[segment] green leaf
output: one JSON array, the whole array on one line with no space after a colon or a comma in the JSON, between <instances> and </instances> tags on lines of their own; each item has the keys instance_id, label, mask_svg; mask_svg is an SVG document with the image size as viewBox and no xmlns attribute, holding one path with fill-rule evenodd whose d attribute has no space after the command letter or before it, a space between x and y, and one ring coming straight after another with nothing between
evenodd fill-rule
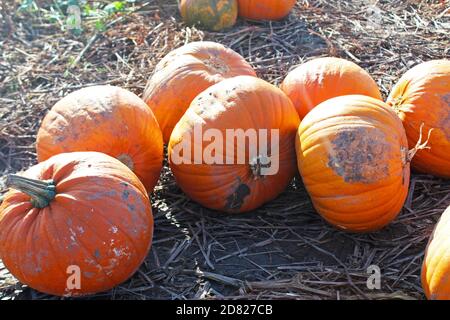
<instances>
[{"instance_id":1,"label":"green leaf","mask_svg":"<svg viewBox=\"0 0 450 320\"><path fill-rule=\"evenodd\" d=\"M125 9L125 2L123 1L115 1L105 6L103 10L107 12L109 14L111 14L122 11Z\"/></svg>"},{"instance_id":2,"label":"green leaf","mask_svg":"<svg viewBox=\"0 0 450 320\"><path fill-rule=\"evenodd\" d=\"M95 29L100 32L102 32L106 30L106 26L102 20L97 20L95 24Z\"/></svg>"}]
</instances>

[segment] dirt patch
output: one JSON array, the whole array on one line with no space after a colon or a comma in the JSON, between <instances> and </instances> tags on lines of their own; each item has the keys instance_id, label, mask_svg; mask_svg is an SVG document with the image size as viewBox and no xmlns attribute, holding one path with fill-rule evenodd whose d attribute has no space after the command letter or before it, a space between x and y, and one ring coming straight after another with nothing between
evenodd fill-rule
<instances>
[{"instance_id":1,"label":"dirt patch","mask_svg":"<svg viewBox=\"0 0 450 320\"><path fill-rule=\"evenodd\" d=\"M385 142L385 137L384 133L377 129L361 128L355 129L348 129L340 131L336 136L332 142L333 149L329 154L329 159L328 166L333 169L336 173L344 178L345 182L352 183L365 183L369 184L386 178L389 174L389 167L386 157L390 152L391 146Z\"/></svg>"},{"instance_id":2,"label":"dirt patch","mask_svg":"<svg viewBox=\"0 0 450 320\"><path fill-rule=\"evenodd\" d=\"M240 182L240 178L239 180L239 184L235 192L228 197L226 202L225 209L227 211L232 211L230 212L238 211L242 206L246 197L249 195L251 191L249 187L245 184Z\"/></svg>"}]
</instances>

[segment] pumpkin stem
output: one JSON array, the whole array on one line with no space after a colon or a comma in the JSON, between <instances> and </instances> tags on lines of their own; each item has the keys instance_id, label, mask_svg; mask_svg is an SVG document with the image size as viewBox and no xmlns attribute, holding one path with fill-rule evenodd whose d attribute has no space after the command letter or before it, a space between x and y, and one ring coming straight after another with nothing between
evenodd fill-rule
<instances>
[{"instance_id":1,"label":"pumpkin stem","mask_svg":"<svg viewBox=\"0 0 450 320\"><path fill-rule=\"evenodd\" d=\"M417 141L416 145L413 149L409 150L407 158L408 162L411 162L413 158L419 150L428 149L432 148L426 145L429 143L430 136L433 129L432 127L428 132L428 136L426 141L422 143L422 132L424 124L423 122L420 127L420 133L418 141Z\"/></svg>"},{"instance_id":2,"label":"pumpkin stem","mask_svg":"<svg viewBox=\"0 0 450 320\"><path fill-rule=\"evenodd\" d=\"M264 173L263 175L262 170L264 168L270 168L271 164L269 158L265 156L258 156L250 160L250 167L255 181L256 180L264 177Z\"/></svg>"},{"instance_id":3,"label":"pumpkin stem","mask_svg":"<svg viewBox=\"0 0 450 320\"><path fill-rule=\"evenodd\" d=\"M49 180L43 181L12 174L8 176L6 183L7 186L18 190L30 196L32 205L36 208L43 208L49 205L50 202L55 198L56 194L56 189L55 184L53 180Z\"/></svg>"}]
</instances>

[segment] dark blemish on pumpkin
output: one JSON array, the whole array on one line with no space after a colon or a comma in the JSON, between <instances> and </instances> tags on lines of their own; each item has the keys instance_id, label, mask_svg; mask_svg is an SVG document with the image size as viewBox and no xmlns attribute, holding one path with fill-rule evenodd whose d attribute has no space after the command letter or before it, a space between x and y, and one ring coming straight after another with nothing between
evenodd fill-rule
<instances>
[{"instance_id":1,"label":"dark blemish on pumpkin","mask_svg":"<svg viewBox=\"0 0 450 320\"><path fill-rule=\"evenodd\" d=\"M135 206L131 204L127 204L128 209L131 211L135 211Z\"/></svg>"},{"instance_id":2,"label":"dark blemish on pumpkin","mask_svg":"<svg viewBox=\"0 0 450 320\"><path fill-rule=\"evenodd\" d=\"M127 184L129 183L124 182L121 182L120 184L126 187L130 186Z\"/></svg>"},{"instance_id":3,"label":"dark blemish on pumpkin","mask_svg":"<svg viewBox=\"0 0 450 320\"><path fill-rule=\"evenodd\" d=\"M87 196L86 199L91 201L96 200L97 200L107 197L105 198L114 197L116 196L116 192L115 190L111 190L109 191L97 192L97 193Z\"/></svg>"},{"instance_id":4,"label":"dark blemish on pumpkin","mask_svg":"<svg viewBox=\"0 0 450 320\"><path fill-rule=\"evenodd\" d=\"M99 249L95 249L94 253L94 257L97 259L100 259L100 253Z\"/></svg>"},{"instance_id":5,"label":"dark blemish on pumpkin","mask_svg":"<svg viewBox=\"0 0 450 320\"><path fill-rule=\"evenodd\" d=\"M444 105L442 109L444 114L440 117L442 119L440 123L440 126L446 137L446 138L450 140L450 93L449 93L442 96L442 100Z\"/></svg>"},{"instance_id":6,"label":"dark blemish on pumpkin","mask_svg":"<svg viewBox=\"0 0 450 320\"><path fill-rule=\"evenodd\" d=\"M123 200L127 200L130 194L131 193L127 190L124 190L122 194L122 198Z\"/></svg>"},{"instance_id":7,"label":"dark blemish on pumpkin","mask_svg":"<svg viewBox=\"0 0 450 320\"><path fill-rule=\"evenodd\" d=\"M332 143L333 148L329 155L328 167L334 170L339 176L343 177L345 182L352 183L372 183L383 179L389 175L389 167L386 158L390 151L390 147L383 132L377 129L361 128L351 129L338 132Z\"/></svg>"},{"instance_id":8,"label":"dark blemish on pumpkin","mask_svg":"<svg viewBox=\"0 0 450 320\"><path fill-rule=\"evenodd\" d=\"M251 194L250 193L250 189L246 184L240 183L239 179L239 184L234 193L230 195L227 199L225 206L225 210L230 211L238 211L242 206L244 202L245 197L246 197Z\"/></svg>"}]
</instances>

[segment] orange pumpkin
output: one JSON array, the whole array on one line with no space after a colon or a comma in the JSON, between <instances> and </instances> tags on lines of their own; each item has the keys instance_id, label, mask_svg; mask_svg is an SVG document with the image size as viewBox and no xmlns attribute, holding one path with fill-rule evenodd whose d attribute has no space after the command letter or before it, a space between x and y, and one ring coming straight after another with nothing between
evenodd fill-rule
<instances>
[{"instance_id":1,"label":"orange pumpkin","mask_svg":"<svg viewBox=\"0 0 450 320\"><path fill-rule=\"evenodd\" d=\"M403 122L407 135L410 148L415 146L421 135L421 126L423 125L422 132L426 135L433 128L426 148L418 151L412 162L413 169L425 173L429 173L441 177L450 178L450 60L435 60L420 64L407 72L399 81L393 89L388 99L388 103L394 108Z\"/></svg>"},{"instance_id":2,"label":"orange pumpkin","mask_svg":"<svg viewBox=\"0 0 450 320\"><path fill-rule=\"evenodd\" d=\"M448 207L442 215L429 241L426 251L421 273L422 285L427 298L433 300L450 300L450 254L450 207Z\"/></svg>"},{"instance_id":3,"label":"orange pumpkin","mask_svg":"<svg viewBox=\"0 0 450 320\"><path fill-rule=\"evenodd\" d=\"M198 25L202 28L214 31L219 31L233 26L237 20L238 10L237 0L179 0L179 9L182 17L185 22L190 25Z\"/></svg>"},{"instance_id":4,"label":"orange pumpkin","mask_svg":"<svg viewBox=\"0 0 450 320\"><path fill-rule=\"evenodd\" d=\"M169 156L170 166L179 186L190 198L208 208L231 213L245 212L256 208L274 198L286 188L296 172L294 141L299 118L289 99L276 87L262 80L248 76L240 76L235 78L225 80L209 88L197 97L174 129L169 144Z\"/></svg>"},{"instance_id":5,"label":"orange pumpkin","mask_svg":"<svg viewBox=\"0 0 450 320\"><path fill-rule=\"evenodd\" d=\"M239 8L239 15L244 18L248 19L257 20L279 20L287 16L296 4L296 0L238 0Z\"/></svg>"},{"instance_id":6,"label":"orange pumpkin","mask_svg":"<svg viewBox=\"0 0 450 320\"><path fill-rule=\"evenodd\" d=\"M380 91L376 83L366 71L354 63L343 59L331 57L325 57L312 60L301 65L289 73L281 85L281 89L290 97L302 120L309 111L319 104L331 98L339 96L357 94L365 95L382 100Z\"/></svg>"},{"instance_id":7,"label":"orange pumpkin","mask_svg":"<svg viewBox=\"0 0 450 320\"><path fill-rule=\"evenodd\" d=\"M156 67L153 75L148 82L143 96L144 100L152 110L156 117L163 133L164 142L168 143L173 129L185 112L194 98L208 87L225 79L241 75L256 76L254 70L241 56L232 50L214 42L194 42L173 51L160 61Z\"/></svg>"},{"instance_id":8,"label":"orange pumpkin","mask_svg":"<svg viewBox=\"0 0 450 320\"><path fill-rule=\"evenodd\" d=\"M163 160L163 148L162 133L154 116L143 101L134 94L124 89L112 86L94 86L75 91L56 103L44 119L38 132L36 145L38 160L43 161L59 153L79 151L96 151L105 153L122 161L139 177L149 192L152 191L159 178Z\"/></svg>"},{"instance_id":9,"label":"orange pumpkin","mask_svg":"<svg viewBox=\"0 0 450 320\"><path fill-rule=\"evenodd\" d=\"M11 175L8 182L11 188L0 207L0 258L11 273L22 282L37 290L50 294L65 296L79 296L107 290L123 282L135 272L146 256L151 245L153 229L153 220L150 202L146 190L135 174L119 161L102 153L92 152L76 152L57 155L29 169L21 176Z\"/></svg>"},{"instance_id":10,"label":"orange pumpkin","mask_svg":"<svg viewBox=\"0 0 450 320\"><path fill-rule=\"evenodd\" d=\"M305 186L317 211L330 223L342 229L355 232L373 231L382 228L395 218L402 208L408 192L410 173L408 149L406 136L400 120L389 106L380 100L360 95L350 95L330 99L313 109L302 121L299 127L296 143L298 167Z\"/></svg>"}]
</instances>

